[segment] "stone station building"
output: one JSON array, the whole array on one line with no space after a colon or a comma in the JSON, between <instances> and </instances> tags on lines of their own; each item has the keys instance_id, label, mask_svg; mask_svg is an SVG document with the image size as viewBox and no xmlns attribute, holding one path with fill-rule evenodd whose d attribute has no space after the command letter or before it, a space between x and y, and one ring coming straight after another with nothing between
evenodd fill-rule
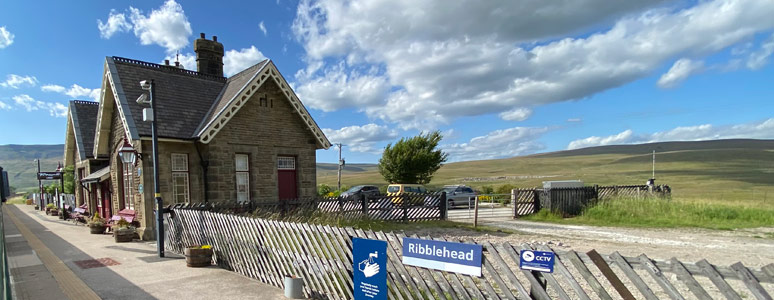
<instances>
[{"instance_id":1,"label":"stone station building","mask_svg":"<svg viewBox=\"0 0 774 300\"><path fill-rule=\"evenodd\" d=\"M273 201L316 196L316 150L329 148L331 144L272 62L265 60L227 78L223 77L223 45L214 37L209 41L203 34L194 43L198 73L167 63L163 65L117 57L107 57L104 65L99 105L83 101L70 102L65 154L66 165L75 165L75 178L84 184L75 190L78 204L87 203L91 212L98 211L107 218L119 211L128 210L134 212L140 238L144 240L154 239L153 155L150 122L143 121L143 108L148 107L135 102L145 92L140 85L141 80L154 81L158 138L160 191L165 204L191 202L256 201ZM130 145L138 154L135 164L123 164L117 152L126 144Z\"/></svg>"}]
</instances>

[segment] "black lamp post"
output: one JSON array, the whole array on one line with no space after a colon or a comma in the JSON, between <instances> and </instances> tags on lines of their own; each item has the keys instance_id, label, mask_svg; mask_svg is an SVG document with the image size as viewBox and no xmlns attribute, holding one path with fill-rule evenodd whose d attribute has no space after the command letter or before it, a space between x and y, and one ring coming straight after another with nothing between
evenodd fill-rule
<instances>
[{"instance_id":1,"label":"black lamp post","mask_svg":"<svg viewBox=\"0 0 774 300\"><path fill-rule=\"evenodd\" d=\"M150 108L143 108L143 121L151 121L152 139L153 164L154 182L154 195L156 206L156 228L157 250L159 257L164 257L164 239L163 216L163 201L161 197L158 170L158 145L156 119L156 111L154 98L155 88L154 79L149 81L145 80L140 81L140 85L143 90L149 91L149 95L143 94L137 99L137 103L142 104L150 104Z\"/></svg>"}]
</instances>

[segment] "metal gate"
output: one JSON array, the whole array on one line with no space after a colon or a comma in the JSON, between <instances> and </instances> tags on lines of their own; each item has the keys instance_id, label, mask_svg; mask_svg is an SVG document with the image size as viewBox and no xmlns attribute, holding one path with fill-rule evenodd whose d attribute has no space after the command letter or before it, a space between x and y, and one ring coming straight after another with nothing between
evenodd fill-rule
<instances>
[{"instance_id":1,"label":"metal gate","mask_svg":"<svg viewBox=\"0 0 774 300\"><path fill-rule=\"evenodd\" d=\"M451 207L447 204L447 219L452 221L465 222L474 222L475 219L490 221L496 220L511 219L513 215L513 206L511 203L512 194L484 194L476 195L470 202L469 207Z\"/></svg>"}]
</instances>

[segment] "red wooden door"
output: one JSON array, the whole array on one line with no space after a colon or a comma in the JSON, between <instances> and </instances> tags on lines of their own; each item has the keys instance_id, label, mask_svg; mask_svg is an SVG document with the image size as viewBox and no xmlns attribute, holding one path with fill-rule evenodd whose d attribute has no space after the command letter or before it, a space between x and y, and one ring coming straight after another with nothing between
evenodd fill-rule
<instances>
[{"instance_id":1,"label":"red wooden door","mask_svg":"<svg viewBox=\"0 0 774 300\"><path fill-rule=\"evenodd\" d=\"M295 157L278 157L278 186L279 198L280 200L289 199L298 199L297 186L297 181L295 163Z\"/></svg>"},{"instance_id":2,"label":"red wooden door","mask_svg":"<svg viewBox=\"0 0 774 300\"><path fill-rule=\"evenodd\" d=\"M101 205L101 209L100 214L104 217L102 218L108 219L112 217L112 207L111 202L110 185L110 181L106 180L101 183L101 189L100 187L101 195L100 203Z\"/></svg>"}]
</instances>

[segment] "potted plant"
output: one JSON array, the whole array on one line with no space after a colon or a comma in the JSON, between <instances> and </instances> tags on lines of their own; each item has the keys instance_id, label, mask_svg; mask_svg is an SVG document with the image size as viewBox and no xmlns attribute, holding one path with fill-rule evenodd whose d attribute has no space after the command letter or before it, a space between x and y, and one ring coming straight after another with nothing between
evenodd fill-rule
<instances>
[{"instance_id":1,"label":"potted plant","mask_svg":"<svg viewBox=\"0 0 774 300\"><path fill-rule=\"evenodd\" d=\"M184 252L187 266L190 267L205 267L211 265L213 251L211 245L195 245L184 248Z\"/></svg>"},{"instance_id":2,"label":"potted plant","mask_svg":"<svg viewBox=\"0 0 774 300\"><path fill-rule=\"evenodd\" d=\"M58 208L54 207L55 208L51 208L50 211L49 210L51 216L59 216L59 212Z\"/></svg>"},{"instance_id":3,"label":"potted plant","mask_svg":"<svg viewBox=\"0 0 774 300\"><path fill-rule=\"evenodd\" d=\"M104 233L105 229L105 224L104 220L100 217L98 212L94 214L94 215L91 219L87 224L87 225L90 229L90 233L93 234L100 234Z\"/></svg>"},{"instance_id":4,"label":"potted plant","mask_svg":"<svg viewBox=\"0 0 774 300\"><path fill-rule=\"evenodd\" d=\"M116 228L114 231L114 238L117 243L126 242L131 242L133 238L135 232L134 228L131 227L129 222L122 217L116 223Z\"/></svg>"},{"instance_id":5,"label":"potted plant","mask_svg":"<svg viewBox=\"0 0 774 300\"><path fill-rule=\"evenodd\" d=\"M49 215L50 215L51 210L55 209L55 205L52 203L50 203L46 205L46 214Z\"/></svg>"}]
</instances>

